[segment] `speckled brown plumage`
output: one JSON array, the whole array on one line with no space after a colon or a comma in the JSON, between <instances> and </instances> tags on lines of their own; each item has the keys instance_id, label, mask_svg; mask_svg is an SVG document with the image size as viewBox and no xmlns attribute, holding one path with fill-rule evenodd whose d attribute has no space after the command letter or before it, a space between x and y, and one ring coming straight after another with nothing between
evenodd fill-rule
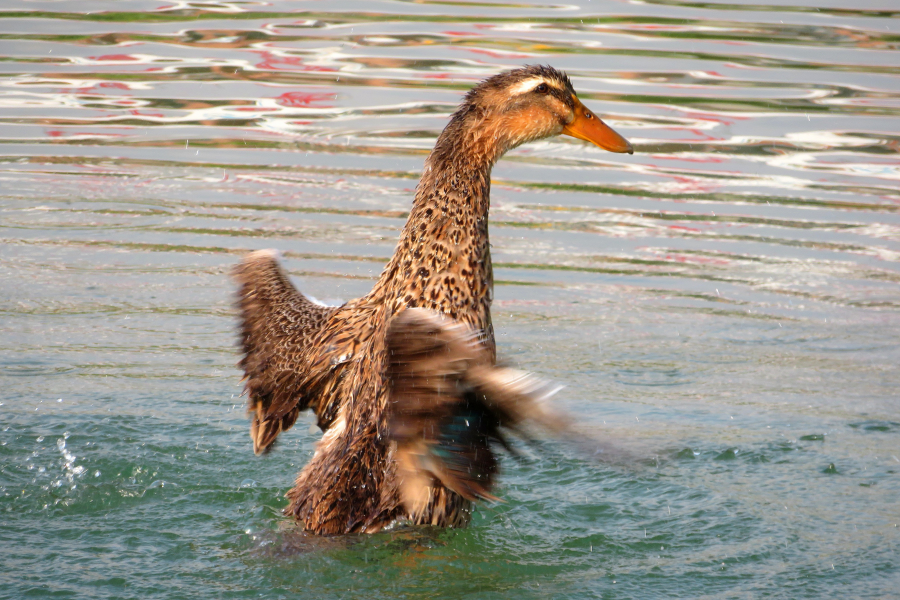
<instances>
[{"instance_id":1,"label":"speckled brown plumage","mask_svg":"<svg viewBox=\"0 0 900 600\"><path fill-rule=\"evenodd\" d=\"M267 452L279 434L292 426L300 410L313 409L325 434L288 495L290 504L286 511L313 533L328 534L376 531L401 517L422 525L457 526L467 523L472 500L489 497L497 466L491 442L504 443L500 427L514 427L522 419L553 420L540 401L548 389L530 376L495 366L495 346L490 314L493 286L488 230L490 175L493 164L508 150L523 143L565 132L617 151L630 151L630 145L613 132L611 140L596 141L609 130L578 102L567 76L549 67L532 66L491 77L472 89L443 131L425 165L412 209L395 252L370 294L339 307L324 307L309 301L289 283L271 250L252 253L236 268L242 324L242 345L254 451Z\"/></svg>"}]
</instances>

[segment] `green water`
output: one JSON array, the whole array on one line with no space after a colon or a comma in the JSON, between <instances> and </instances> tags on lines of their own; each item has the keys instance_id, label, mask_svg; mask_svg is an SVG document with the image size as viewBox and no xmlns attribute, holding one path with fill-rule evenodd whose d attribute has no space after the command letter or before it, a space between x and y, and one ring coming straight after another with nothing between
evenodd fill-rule
<instances>
[{"instance_id":1,"label":"green water","mask_svg":"<svg viewBox=\"0 0 900 600\"><path fill-rule=\"evenodd\" d=\"M8 2L0 15L0 543L0 598L636 598L895 598L900 596L900 159L900 12L892 1L727 3L669 1L544 3L384 2ZM548 438L503 461L499 504L481 505L467 530L398 529L366 537L309 539L281 515L285 493L319 437L307 416L265 457L253 456L241 398L229 269L250 249L278 248L298 287L323 301L349 300L368 291L396 243L424 157L464 91L490 73L532 62L567 70L585 103L635 144L635 156L609 154L570 138L548 140L513 151L494 171L491 232L497 282L494 321L502 358L566 385L557 399L608 451L596 457Z\"/></svg>"}]
</instances>

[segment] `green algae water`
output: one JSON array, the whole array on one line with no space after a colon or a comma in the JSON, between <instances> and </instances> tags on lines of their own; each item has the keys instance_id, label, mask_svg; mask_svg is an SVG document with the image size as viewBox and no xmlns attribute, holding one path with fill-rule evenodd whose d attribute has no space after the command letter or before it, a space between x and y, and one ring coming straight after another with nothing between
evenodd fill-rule
<instances>
[{"instance_id":1,"label":"green algae water","mask_svg":"<svg viewBox=\"0 0 900 600\"><path fill-rule=\"evenodd\" d=\"M896 598L900 593L900 91L900 10L890 0L689 2L673 0L540 2L376 1L294 2L6 1L0 16L0 598L170 599L175 598L569 598ZM493 316L501 358L566 385L557 400L608 450L595 456L547 438L504 460L498 504L481 504L466 530L396 529L370 536L310 539L281 516L285 494L320 436L307 416L265 457L253 456L239 380L231 267L249 250L276 247L300 290L331 303L367 292L394 248L425 156L463 93L477 81L501 70L535 62L567 70L584 103L635 144L634 156L610 154L571 138L554 138L512 151L494 170L491 225L496 284Z\"/></svg>"}]
</instances>

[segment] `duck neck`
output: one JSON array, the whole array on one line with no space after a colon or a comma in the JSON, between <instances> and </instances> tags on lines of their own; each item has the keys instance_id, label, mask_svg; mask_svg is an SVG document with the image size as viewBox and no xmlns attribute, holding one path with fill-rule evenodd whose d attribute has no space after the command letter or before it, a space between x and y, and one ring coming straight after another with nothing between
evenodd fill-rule
<instances>
[{"instance_id":1,"label":"duck neck","mask_svg":"<svg viewBox=\"0 0 900 600\"><path fill-rule=\"evenodd\" d=\"M490 322L487 313L491 301L493 282L489 249L488 220L490 197L490 176L493 165L506 150L505 139L473 108L462 107L453 117L441 135L426 162L422 177L417 187L415 200L394 256L382 275L376 289L381 288L403 306L422 306L468 321L473 325L483 328Z\"/></svg>"}]
</instances>

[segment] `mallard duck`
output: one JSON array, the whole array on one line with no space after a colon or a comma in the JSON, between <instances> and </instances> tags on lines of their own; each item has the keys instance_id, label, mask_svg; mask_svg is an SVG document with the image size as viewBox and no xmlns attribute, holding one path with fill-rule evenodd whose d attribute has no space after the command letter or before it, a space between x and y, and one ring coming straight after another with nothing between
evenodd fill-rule
<instances>
[{"instance_id":1,"label":"mallard duck","mask_svg":"<svg viewBox=\"0 0 900 600\"><path fill-rule=\"evenodd\" d=\"M280 267L275 251L256 251L236 267L244 369L254 453L267 453L279 434L293 426L301 410L312 410L324 435L287 496L289 504L285 511L313 534L373 533L396 521L451 527L467 524L474 500L489 499L498 468L493 443L506 444L503 429L516 429L526 417L553 426L554 414L543 402L554 389L532 375L498 365L490 313L493 285L488 232L490 176L493 165L505 152L524 143L562 134L585 140L609 151L632 153L632 145L583 106L566 74L547 66L528 66L492 76L468 91L425 163L412 208L395 251L370 294L335 308L315 303L294 288Z\"/></svg>"}]
</instances>

